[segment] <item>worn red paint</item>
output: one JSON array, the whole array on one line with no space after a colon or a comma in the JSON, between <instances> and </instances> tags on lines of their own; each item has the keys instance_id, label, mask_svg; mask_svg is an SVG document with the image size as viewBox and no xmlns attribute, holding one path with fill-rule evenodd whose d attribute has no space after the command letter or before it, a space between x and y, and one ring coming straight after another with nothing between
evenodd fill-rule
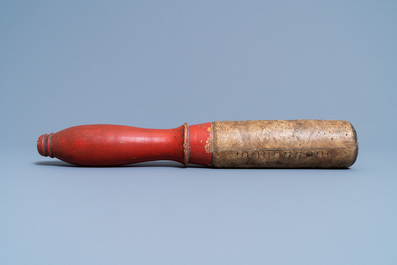
<instances>
[{"instance_id":1,"label":"worn red paint","mask_svg":"<svg viewBox=\"0 0 397 265\"><path fill-rule=\"evenodd\" d=\"M189 126L185 124L179 127L172 129L149 129L118 125L85 125L73 127L54 133L40 136L37 143L38 152L44 156L55 157L66 162L80 165L91 166L111 166L158 160L170 160L179 162L185 165L189 163L204 165L211 165L211 153L206 150L206 143L210 142L211 134L211 123L207 123Z\"/></svg>"},{"instance_id":2,"label":"worn red paint","mask_svg":"<svg viewBox=\"0 0 397 265\"><path fill-rule=\"evenodd\" d=\"M211 123L202 123L204 124L193 125L189 126L188 134L189 134L188 142L189 148L188 152L189 154L189 162L193 164L197 164L211 166L211 152L208 147L211 141Z\"/></svg>"}]
</instances>

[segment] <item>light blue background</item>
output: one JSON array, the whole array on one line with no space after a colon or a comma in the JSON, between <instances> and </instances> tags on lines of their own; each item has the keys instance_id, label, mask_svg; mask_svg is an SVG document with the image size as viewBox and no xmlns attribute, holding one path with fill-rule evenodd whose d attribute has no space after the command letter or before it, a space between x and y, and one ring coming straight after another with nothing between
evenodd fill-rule
<instances>
[{"instance_id":1,"label":"light blue background","mask_svg":"<svg viewBox=\"0 0 397 265\"><path fill-rule=\"evenodd\" d=\"M397 3L393 1L0 1L0 138L0 264L330 264L397 264L397 174L394 150L396 146L397 50ZM176 164L162 162L111 168L82 168L39 156L35 147L37 136L80 124L107 123L152 128L173 128L185 122L192 124L221 120L293 119L297 118L350 120L358 131L360 153L356 164L348 170L220 170L196 167L184 168Z\"/></svg>"}]
</instances>

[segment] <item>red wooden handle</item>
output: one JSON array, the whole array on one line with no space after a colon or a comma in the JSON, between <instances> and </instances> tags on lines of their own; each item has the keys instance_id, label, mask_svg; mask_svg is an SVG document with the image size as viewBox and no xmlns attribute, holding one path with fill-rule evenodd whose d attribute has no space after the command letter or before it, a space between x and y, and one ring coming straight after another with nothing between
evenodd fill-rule
<instances>
[{"instance_id":1,"label":"red wooden handle","mask_svg":"<svg viewBox=\"0 0 397 265\"><path fill-rule=\"evenodd\" d=\"M66 162L80 165L91 166L111 166L158 160L170 160L179 162L185 165L189 163L204 165L211 165L210 138L211 140L211 123L207 123L189 126L185 123L184 125L173 129L149 129L118 125L85 125L73 127L54 133L47 134L40 136L37 142L38 151L41 155L46 156L55 157Z\"/></svg>"}]
</instances>

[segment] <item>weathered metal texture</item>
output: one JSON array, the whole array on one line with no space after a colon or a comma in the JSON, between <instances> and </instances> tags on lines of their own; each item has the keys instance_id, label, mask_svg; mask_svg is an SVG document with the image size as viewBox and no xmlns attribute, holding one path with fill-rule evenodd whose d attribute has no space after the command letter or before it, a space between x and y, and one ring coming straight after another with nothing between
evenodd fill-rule
<instances>
[{"instance_id":1,"label":"weathered metal texture","mask_svg":"<svg viewBox=\"0 0 397 265\"><path fill-rule=\"evenodd\" d=\"M111 166L158 160L170 160L179 162L187 166L189 162L198 164L207 165L211 164L211 153L205 149L205 144L211 136L210 131L210 123L199 125L190 126L190 133L186 124L173 129L147 129L127 126L115 125L85 125L73 127L58 132L40 136L37 143L37 148L39 153L44 156L55 157L66 162L79 165L90 166Z\"/></svg>"},{"instance_id":2,"label":"weathered metal texture","mask_svg":"<svg viewBox=\"0 0 397 265\"><path fill-rule=\"evenodd\" d=\"M251 121L226 121L214 122L212 126L212 162L214 167L225 168L347 168L354 164L358 154L358 145L356 132L352 125L346 121L320 120L253 120Z\"/></svg>"}]
</instances>

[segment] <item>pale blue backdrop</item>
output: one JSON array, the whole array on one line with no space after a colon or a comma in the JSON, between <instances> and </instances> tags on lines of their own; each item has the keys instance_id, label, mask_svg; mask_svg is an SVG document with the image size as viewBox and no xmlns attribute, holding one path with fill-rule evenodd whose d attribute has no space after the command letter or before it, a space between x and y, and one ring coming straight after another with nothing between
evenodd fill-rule
<instances>
[{"instance_id":1,"label":"pale blue backdrop","mask_svg":"<svg viewBox=\"0 0 397 265\"><path fill-rule=\"evenodd\" d=\"M397 2L393 1L303 1L0 1L0 124L0 264L317 264L397 264L397 174L394 150L396 146L397 50ZM38 155L35 144L38 136L80 124L107 123L152 128L173 128L187 122L191 124L220 120L275 119L299 119L347 119L356 127L360 144L360 153L356 164L349 170L221 170L202 168L184 168L172 163L156 163L114 168L87 168L70 166Z\"/></svg>"}]
</instances>

